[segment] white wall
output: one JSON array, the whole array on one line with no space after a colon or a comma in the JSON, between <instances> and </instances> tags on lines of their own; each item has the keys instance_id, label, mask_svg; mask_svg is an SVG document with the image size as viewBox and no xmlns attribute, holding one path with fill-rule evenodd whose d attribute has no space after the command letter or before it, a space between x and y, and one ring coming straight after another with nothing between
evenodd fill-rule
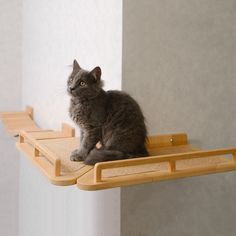
<instances>
[{"instance_id":1,"label":"white wall","mask_svg":"<svg viewBox=\"0 0 236 236\"><path fill-rule=\"evenodd\" d=\"M236 146L236 112L235 101L236 97L235 88L236 82L235 49L236 33L235 29L236 19L235 9L236 5L234 0L225 1L209 0L169 0L165 1L159 0L123 1L123 73L122 88L132 94L140 103L146 116L150 134L180 132L187 132L193 143L204 148L214 148L230 146ZM169 235L182 236L212 236L234 236L236 231L235 220L236 214L236 207L235 202L236 192L235 188L236 174L232 172L217 175L205 176L145 185L122 188L121 195L121 227L122 236L152 236L156 235L165 236Z\"/></svg>"},{"instance_id":2,"label":"white wall","mask_svg":"<svg viewBox=\"0 0 236 236\"><path fill-rule=\"evenodd\" d=\"M59 129L62 121L72 124L68 116L68 103L69 99L66 93L66 81L71 69L67 65L71 64L74 58L78 59L83 68L91 69L99 64L103 71L103 78L106 84L106 88L121 89L121 64L122 22L122 1L112 0L103 0L99 1L93 0L71 1L55 0L51 1L23 0L23 106L30 104L35 108L35 118L40 127ZM120 235L120 189L95 192L89 192L81 191L74 186L61 188L50 185L22 155L21 159L20 190L20 235L25 236L29 235L48 236L56 235L61 236L68 235L105 236L115 236Z\"/></svg>"},{"instance_id":3,"label":"white wall","mask_svg":"<svg viewBox=\"0 0 236 236\"><path fill-rule=\"evenodd\" d=\"M13 0L9 1L1 0L0 3L0 75L0 111L20 110L21 98L21 11L22 5L21 0ZM6 134L1 123L0 128L0 158L1 162L0 167L0 235L9 236L16 236L18 233L18 190L19 168L19 154L14 148L14 140Z\"/></svg>"},{"instance_id":4,"label":"white wall","mask_svg":"<svg viewBox=\"0 0 236 236\"><path fill-rule=\"evenodd\" d=\"M22 19L21 21L22 16L21 14L22 4L22 0L14 0L8 1L4 0L0 0L0 38L0 81L1 85L0 87L1 91L0 95L1 95L0 111L9 111L13 109L19 109L21 102L21 89L20 91L21 83L21 47L22 43L21 39Z\"/></svg>"},{"instance_id":5,"label":"white wall","mask_svg":"<svg viewBox=\"0 0 236 236\"><path fill-rule=\"evenodd\" d=\"M80 65L86 69L93 69L96 65L100 65L102 69L106 87L110 89L121 89L121 68L122 12L122 2L115 0L110 1L106 0L97 1L93 0L82 0L78 1L74 0L68 2L63 0L48 1L24 0L23 5L23 93L23 104L31 104L35 110L36 119L42 127L59 128L62 121L71 122L67 114L68 108L69 97L66 93L66 81L71 69L68 65L72 64L74 58L77 58Z\"/></svg>"}]
</instances>

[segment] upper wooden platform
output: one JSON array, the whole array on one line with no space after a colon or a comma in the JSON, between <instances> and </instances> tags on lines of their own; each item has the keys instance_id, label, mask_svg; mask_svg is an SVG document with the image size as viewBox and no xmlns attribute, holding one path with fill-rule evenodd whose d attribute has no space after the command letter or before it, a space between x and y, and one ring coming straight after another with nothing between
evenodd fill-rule
<instances>
[{"instance_id":1,"label":"upper wooden platform","mask_svg":"<svg viewBox=\"0 0 236 236\"><path fill-rule=\"evenodd\" d=\"M0 118L2 121L5 127L7 132L14 136L18 135L20 131L20 130L31 131L37 131L41 130L35 123L33 120L33 108L31 107L26 107L26 110L22 112L0 112Z\"/></svg>"},{"instance_id":2,"label":"upper wooden platform","mask_svg":"<svg viewBox=\"0 0 236 236\"><path fill-rule=\"evenodd\" d=\"M1 118L3 119L7 129L10 127L10 131L13 135L19 133L19 139L16 144L17 148L25 154L42 172L49 180L52 183L56 185L68 185L77 184L78 187L85 190L94 190L110 188L150 182L170 179L183 178L199 175L236 170L236 149L232 148L206 151L202 151L190 145L186 134L178 134L162 135L149 137L149 141L147 147L151 156L142 158L136 158L125 160L98 163L94 166L90 166L86 165L81 162L74 162L70 161L70 155L73 150L79 147L79 139L75 137L75 133L74 129L63 123L61 131L56 131L40 130L36 125L28 126L25 118L23 123L28 131L23 131L19 120L27 115L9 113L5 114L1 112ZM33 122L29 114L30 120L29 124ZM15 126L12 119L15 119Z\"/></svg>"}]
</instances>

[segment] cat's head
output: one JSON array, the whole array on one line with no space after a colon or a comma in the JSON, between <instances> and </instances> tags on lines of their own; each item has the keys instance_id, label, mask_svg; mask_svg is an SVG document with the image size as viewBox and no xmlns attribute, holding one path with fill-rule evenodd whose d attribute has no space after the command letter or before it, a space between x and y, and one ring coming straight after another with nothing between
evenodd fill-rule
<instances>
[{"instance_id":1,"label":"cat's head","mask_svg":"<svg viewBox=\"0 0 236 236\"><path fill-rule=\"evenodd\" d=\"M100 67L96 67L91 71L87 71L81 68L77 61L75 60L74 59L73 66L73 70L68 79L67 84L67 90L70 96L88 99L95 98L100 92L102 88L103 84L101 78L101 71Z\"/></svg>"}]
</instances>

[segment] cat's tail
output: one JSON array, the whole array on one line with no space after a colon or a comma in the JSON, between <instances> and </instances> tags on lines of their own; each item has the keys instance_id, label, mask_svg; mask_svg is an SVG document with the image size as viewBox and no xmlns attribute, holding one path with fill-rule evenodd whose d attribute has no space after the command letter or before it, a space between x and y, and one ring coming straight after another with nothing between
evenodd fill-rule
<instances>
[{"instance_id":1,"label":"cat's tail","mask_svg":"<svg viewBox=\"0 0 236 236\"><path fill-rule=\"evenodd\" d=\"M99 149L93 148L95 149L92 149L87 157L84 162L85 164L90 165L94 165L98 162L110 161L117 160L125 159L129 158L129 155L127 155L120 151L114 150Z\"/></svg>"},{"instance_id":2,"label":"cat's tail","mask_svg":"<svg viewBox=\"0 0 236 236\"><path fill-rule=\"evenodd\" d=\"M85 164L90 165L94 165L99 162L110 161L118 160L127 159L135 157L144 157L149 155L146 149L144 148L138 153L131 155L132 154L127 154L117 150L113 150L101 149L93 148L95 149L92 149L87 157L84 162Z\"/></svg>"}]
</instances>

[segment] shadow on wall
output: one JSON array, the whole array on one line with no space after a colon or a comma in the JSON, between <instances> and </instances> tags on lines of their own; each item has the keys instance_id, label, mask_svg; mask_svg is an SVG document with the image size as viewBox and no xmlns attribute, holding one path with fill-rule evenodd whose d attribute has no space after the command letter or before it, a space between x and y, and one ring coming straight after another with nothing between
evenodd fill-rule
<instances>
[{"instance_id":1,"label":"shadow on wall","mask_svg":"<svg viewBox=\"0 0 236 236\"><path fill-rule=\"evenodd\" d=\"M150 134L185 132L192 138L193 143L205 149L227 146L236 146L236 141L235 129L236 125L235 92L236 82L235 78L236 69L234 60L236 35L235 28L236 19L235 14L235 0L224 2L212 0L156 1L156 0L123 1L123 78L122 89L130 93L139 101L147 119ZM195 236L220 236L224 235L231 236L235 235L236 226L233 220L236 216L235 197L235 173L227 173L159 183L125 188L121 192L121 219L122 236L152 236L156 235Z\"/></svg>"},{"instance_id":2,"label":"shadow on wall","mask_svg":"<svg viewBox=\"0 0 236 236\"><path fill-rule=\"evenodd\" d=\"M175 235L179 236L188 235L194 236L205 235L213 236L218 235L234 236L236 228L234 221L234 217L236 213L236 207L231 203L235 201L236 193L234 190L235 184L236 173L232 173L204 176L178 180L160 182L156 184L148 184L137 186L122 188L121 200L122 204L121 211L121 217L122 221L121 228L121 236L132 236L137 235L144 236L159 235L164 236Z\"/></svg>"},{"instance_id":3,"label":"shadow on wall","mask_svg":"<svg viewBox=\"0 0 236 236\"><path fill-rule=\"evenodd\" d=\"M236 82L234 78L236 71L235 63L233 59L235 54L234 47L236 36L234 28L235 22L235 1L231 0L223 3L214 0L200 1L157 1L153 0L147 1L139 0L137 1L124 1L123 38L123 74L122 89L132 94L140 103L146 117L150 134L185 132L195 139L200 140L202 148L212 148L235 145L235 131L234 133L236 111L234 102Z\"/></svg>"}]
</instances>

